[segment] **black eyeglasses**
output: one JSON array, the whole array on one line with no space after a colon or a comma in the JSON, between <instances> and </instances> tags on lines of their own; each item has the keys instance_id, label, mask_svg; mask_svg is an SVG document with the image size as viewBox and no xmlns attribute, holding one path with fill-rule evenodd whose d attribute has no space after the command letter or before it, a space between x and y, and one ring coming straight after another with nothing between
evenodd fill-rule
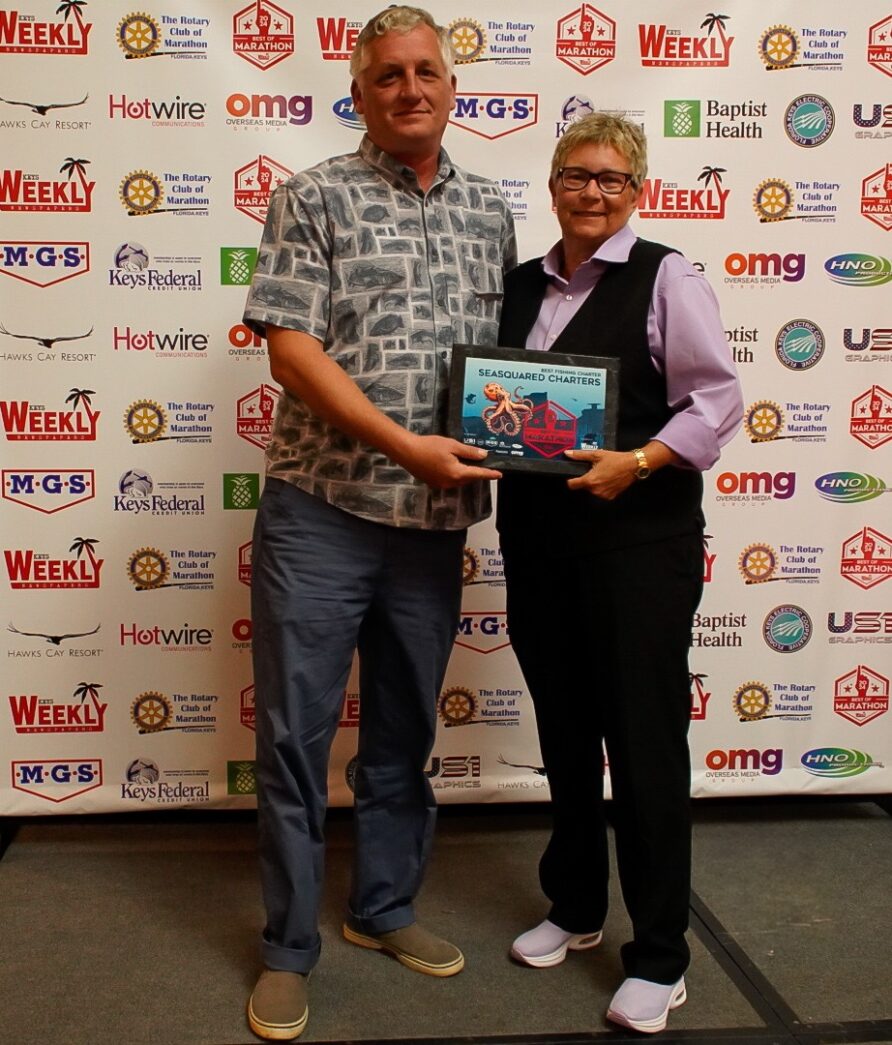
<instances>
[{"instance_id":1,"label":"black eyeglasses","mask_svg":"<svg viewBox=\"0 0 892 1045\"><path fill-rule=\"evenodd\" d=\"M600 191L609 195L619 195L633 179L633 175L629 173L607 170L596 172L592 172L580 167L567 167L558 169L557 177L564 189L571 191L580 191L586 188L591 180L595 181Z\"/></svg>"}]
</instances>

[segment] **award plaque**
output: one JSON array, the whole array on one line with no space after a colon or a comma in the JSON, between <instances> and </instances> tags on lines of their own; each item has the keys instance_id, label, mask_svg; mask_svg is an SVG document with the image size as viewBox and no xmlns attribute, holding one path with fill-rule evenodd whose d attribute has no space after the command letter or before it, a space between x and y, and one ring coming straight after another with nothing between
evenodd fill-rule
<instances>
[{"instance_id":1,"label":"award plaque","mask_svg":"<svg viewBox=\"0 0 892 1045\"><path fill-rule=\"evenodd\" d=\"M455 344L453 348L449 392L449 435L462 442L489 451L482 464L495 469L569 475L583 474L591 465L570 460L563 455L565 450L613 449L615 445L618 403L619 361L614 358L572 355L528 350Z\"/></svg>"}]
</instances>

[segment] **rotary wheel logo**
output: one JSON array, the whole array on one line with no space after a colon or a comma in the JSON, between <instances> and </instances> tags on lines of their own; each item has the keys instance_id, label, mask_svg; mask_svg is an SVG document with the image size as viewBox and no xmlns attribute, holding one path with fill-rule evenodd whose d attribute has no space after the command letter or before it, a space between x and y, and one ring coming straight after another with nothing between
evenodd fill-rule
<instances>
[{"instance_id":1,"label":"rotary wheel logo","mask_svg":"<svg viewBox=\"0 0 892 1045\"><path fill-rule=\"evenodd\" d=\"M163 199L163 187L159 179L151 172L144 170L137 170L129 173L121 182L119 193L122 204L127 210L130 216L140 216L150 214L157 211Z\"/></svg>"},{"instance_id":2,"label":"rotary wheel logo","mask_svg":"<svg viewBox=\"0 0 892 1045\"><path fill-rule=\"evenodd\" d=\"M753 202L754 209L759 218L761 223L785 220L792 209L794 200L792 190L786 182L778 179L767 179L760 184L754 193Z\"/></svg>"},{"instance_id":3,"label":"rotary wheel logo","mask_svg":"<svg viewBox=\"0 0 892 1045\"><path fill-rule=\"evenodd\" d=\"M460 726L473 723L477 705L477 698L473 692L463 687L452 687L443 692L438 701L438 710L444 722L447 727Z\"/></svg>"},{"instance_id":4,"label":"rotary wheel logo","mask_svg":"<svg viewBox=\"0 0 892 1045\"><path fill-rule=\"evenodd\" d=\"M139 695L133 702L131 708L131 718L141 734L158 732L166 729L171 719L172 714L171 705L164 695L155 691L148 691Z\"/></svg>"},{"instance_id":5,"label":"rotary wheel logo","mask_svg":"<svg viewBox=\"0 0 892 1045\"><path fill-rule=\"evenodd\" d=\"M777 568L777 557L774 549L765 544L753 544L744 549L741 553L738 560L738 569L747 584L756 584L771 580Z\"/></svg>"},{"instance_id":6,"label":"rotary wheel logo","mask_svg":"<svg viewBox=\"0 0 892 1045\"><path fill-rule=\"evenodd\" d=\"M138 591L155 589L164 585L169 572L169 564L167 559L160 550L148 546L137 550L128 558L127 569L128 577Z\"/></svg>"},{"instance_id":7,"label":"rotary wheel logo","mask_svg":"<svg viewBox=\"0 0 892 1045\"><path fill-rule=\"evenodd\" d=\"M776 403L769 401L758 401L749 408L744 419L744 425L752 442L770 441L776 438L783 426L784 418L782 410Z\"/></svg>"},{"instance_id":8,"label":"rotary wheel logo","mask_svg":"<svg viewBox=\"0 0 892 1045\"><path fill-rule=\"evenodd\" d=\"M766 686L760 682L754 681L748 681L737 689L732 699L733 708L741 721L754 721L765 718L771 706L771 696Z\"/></svg>"},{"instance_id":9,"label":"rotary wheel logo","mask_svg":"<svg viewBox=\"0 0 892 1045\"><path fill-rule=\"evenodd\" d=\"M791 27L784 25L776 25L766 30L762 35L759 42L759 55L769 71L794 67L798 56L799 46L798 36Z\"/></svg>"},{"instance_id":10,"label":"rotary wheel logo","mask_svg":"<svg viewBox=\"0 0 892 1045\"><path fill-rule=\"evenodd\" d=\"M473 19L460 19L451 23L449 27L449 36L455 55L456 64L467 64L475 61L480 57L486 46L486 36L480 24Z\"/></svg>"},{"instance_id":11,"label":"rotary wheel logo","mask_svg":"<svg viewBox=\"0 0 892 1045\"><path fill-rule=\"evenodd\" d=\"M479 574L480 565L478 556L474 550L466 546L463 551L463 585L469 585L475 583Z\"/></svg>"},{"instance_id":12,"label":"rotary wheel logo","mask_svg":"<svg viewBox=\"0 0 892 1045\"><path fill-rule=\"evenodd\" d=\"M131 436L133 443L143 443L156 441L162 437L166 427L166 413L159 403L149 400L138 400L129 406L124 416L125 428Z\"/></svg>"},{"instance_id":13,"label":"rotary wheel logo","mask_svg":"<svg viewBox=\"0 0 892 1045\"><path fill-rule=\"evenodd\" d=\"M146 13L139 12L127 15L119 24L117 28L117 42L128 60L149 57L156 51L161 41L160 30L156 21Z\"/></svg>"}]
</instances>

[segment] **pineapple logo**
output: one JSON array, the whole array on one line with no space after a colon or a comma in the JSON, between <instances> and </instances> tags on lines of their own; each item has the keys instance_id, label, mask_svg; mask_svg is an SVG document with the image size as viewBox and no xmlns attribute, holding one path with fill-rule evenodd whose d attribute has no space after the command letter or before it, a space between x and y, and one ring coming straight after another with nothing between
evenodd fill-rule
<instances>
[{"instance_id":1,"label":"pineapple logo","mask_svg":"<svg viewBox=\"0 0 892 1045\"><path fill-rule=\"evenodd\" d=\"M700 127L701 105L700 100L665 100L664 105L664 137L693 138L699 137L701 132Z\"/></svg>"},{"instance_id":2,"label":"pineapple logo","mask_svg":"<svg viewBox=\"0 0 892 1045\"><path fill-rule=\"evenodd\" d=\"M255 795L257 791L255 761L239 760L241 761L227 761L227 793L231 795Z\"/></svg>"},{"instance_id":3,"label":"pineapple logo","mask_svg":"<svg viewBox=\"0 0 892 1045\"><path fill-rule=\"evenodd\" d=\"M245 286L249 285L257 262L258 249L253 247L220 247L220 277L222 285Z\"/></svg>"},{"instance_id":4,"label":"pineapple logo","mask_svg":"<svg viewBox=\"0 0 892 1045\"><path fill-rule=\"evenodd\" d=\"M255 509L259 506L260 488L260 477L258 473L223 473L223 507L227 510L244 510Z\"/></svg>"}]
</instances>

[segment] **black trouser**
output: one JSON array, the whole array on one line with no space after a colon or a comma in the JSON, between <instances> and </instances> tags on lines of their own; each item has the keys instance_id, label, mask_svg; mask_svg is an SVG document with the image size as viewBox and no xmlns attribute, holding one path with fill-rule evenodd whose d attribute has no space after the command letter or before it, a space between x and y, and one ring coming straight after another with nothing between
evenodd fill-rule
<instances>
[{"instance_id":1,"label":"black trouser","mask_svg":"<svg viewBox=\"0 0 892 1045\"><path fill-rule=\"evenodd\" d=\"M626 975L671 984L682 976L691 958L686 941L690 892L690 760L687 738L690 716L688 659L693 615L702 593L702 539L697 533L632 547L571 557L512 547L510 534L503 534L509 634L535 707L542 755L552 796L553 833L540 863L540 884L552 904L549 919L568 932L587 933L601 928L607 912L608 856L602 766L602 741L608 755L620 885L633 928L633 940L621 948Z\"/></svg>"}]
</instances>

